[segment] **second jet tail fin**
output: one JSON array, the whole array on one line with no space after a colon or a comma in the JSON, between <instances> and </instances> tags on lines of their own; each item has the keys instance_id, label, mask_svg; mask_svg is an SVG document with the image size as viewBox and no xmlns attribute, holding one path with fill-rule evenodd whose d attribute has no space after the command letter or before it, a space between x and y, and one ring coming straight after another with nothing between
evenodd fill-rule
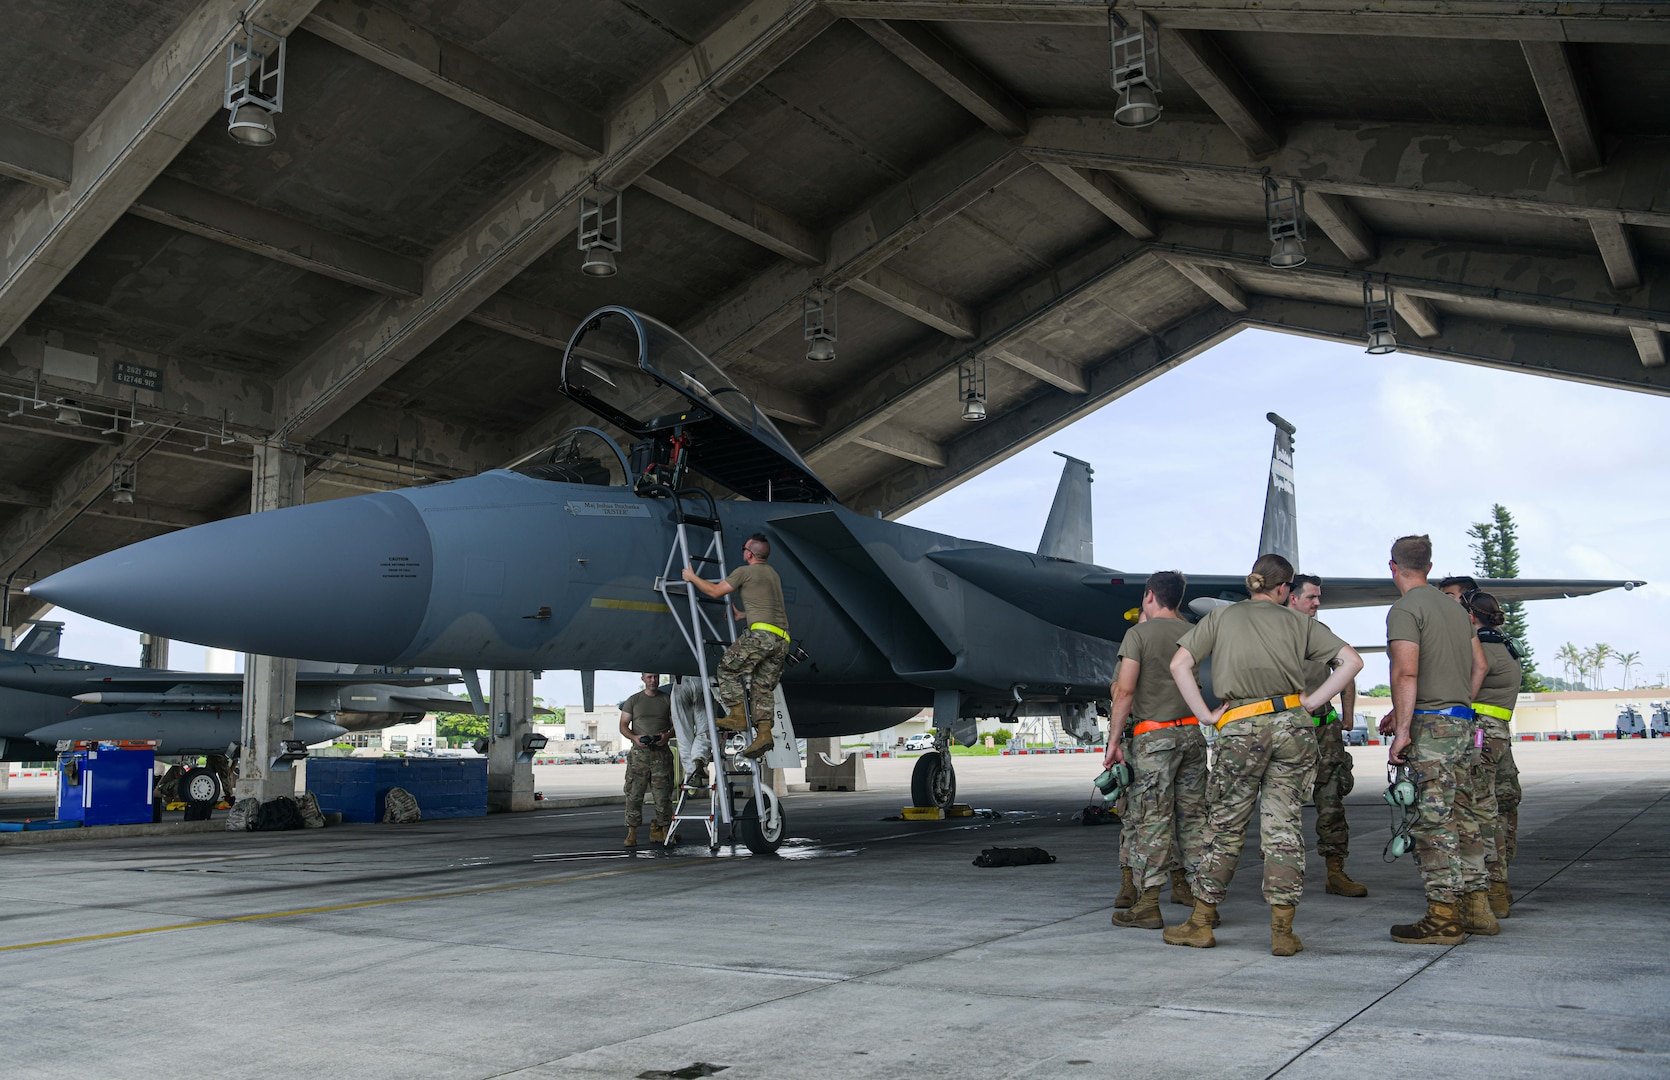
<instances>
[{"instance_id":1,"label":"second jet tail fin","mask_svg":"<svg viewBox=\"0 0 1670 1080\"><path fill-rule=\"evenodd\" d=\"M1293 461L1293 437L1296 432L1294 425L1272 412L1266 417L1276 428L1270 465L1262 529L1257 554L1277 554L1288 560L1297 572L1300 567L1297 536L1297 518Z\"/></svg>"},{"instance_id":2,"label":"second jet tail fin","mask_svg":"<svg viewBox=\"0 0 1670 1080\"><path fill-rule=\"evenodd\" d=\"M16 645L15 652L38 657L58 657L64 623L60 622L37 621L26 636Z\"/></svg>"},{"instance_id":3,"label":"second jet tail fin","mask_svg":"<svg viewBox=\"0 0 1670 1080\"><path fill-rule=\"evenodd\" d=\"M1037 552L1041 556L1090 563L1094 563L1091 488L1093 481L1093 469L1088 463L1056 451L1065 461L1058 487Z\"/></svg>"}]
</instances>

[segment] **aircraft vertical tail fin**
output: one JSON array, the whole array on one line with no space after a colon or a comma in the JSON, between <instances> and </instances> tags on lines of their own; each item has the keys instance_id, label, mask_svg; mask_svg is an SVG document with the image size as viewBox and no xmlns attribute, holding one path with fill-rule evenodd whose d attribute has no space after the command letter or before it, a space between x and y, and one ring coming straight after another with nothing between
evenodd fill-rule
<instances>
[{"instance_id":1,"label":"aircraft vertical tail fin","mask_svg":"<svg viewBox=\"0 0 1670 1080\"><path fill-rule=\"evenodd\" d=\"M1270 464L1263 522L1259 544L1259 555L1276 554L1286 558L1298 572L1300 565L1297 535L1297 518L1293 461L1293 436L1297 433L1294 425L1272 412L1266 417L1276 428Z\"/></svg>"},{"instance_id":2,"label":"aircraft vertical tail fin","mask_svg":"<svg viewBox=\"0 0 1670 1080\"><path fill-rule=\"evenodd\" d=\"M1088 463L1056 451L1065 461L1057 491L1038 548L1038 555L1087 563L1094 563L1091 488L1093 481L1093 469Z\"/></svg>"},{"instance_id":3,"label":"aircraft vertical tail fin","mask_svg":"<svg viewBox=\"0 0 1670 1080\"><path fill-rule=\"evenodd\" d=\"M30 630L15 647L15 652L40 657L58 657L64 623L60 622L37 621Z\"/></svg>"}]
</instances>

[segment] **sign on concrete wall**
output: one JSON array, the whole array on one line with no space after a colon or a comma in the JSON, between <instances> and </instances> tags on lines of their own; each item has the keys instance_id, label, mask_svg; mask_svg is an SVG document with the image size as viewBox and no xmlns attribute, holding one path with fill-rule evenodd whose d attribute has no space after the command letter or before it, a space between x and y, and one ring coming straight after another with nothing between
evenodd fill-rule
<instances>
[{"instance_id":1,"label":"sign on concrete wall","mask_svg":"<svg viewBox=\"0 0 1670 1080\"><path fill-rule=\"evenodd\" d=\"M113 382L154 391L162 389L163 372L159 369L116 360L113 365Z\"/></svg>"}]
</instances>

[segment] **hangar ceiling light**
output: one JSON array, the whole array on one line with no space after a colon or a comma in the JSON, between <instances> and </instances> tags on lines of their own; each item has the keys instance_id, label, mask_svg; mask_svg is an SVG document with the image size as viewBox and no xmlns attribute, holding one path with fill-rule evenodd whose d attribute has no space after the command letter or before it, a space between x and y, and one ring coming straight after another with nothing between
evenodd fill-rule
<instances>
[{"instance_id":1,"label":"hangar ceiling light","mask_svg":"<svg viewBox=\"0 0 1670 1080\"><path fill-rule=\"evenodd\" d=\"M82 422L81 414L78 409L74 407L74 403L60 398L54 420L57 424L70 427L79 426Z\"/></svg>"},{"instance_id":2,"label":"hangar ceiling light","mask_svg":"<svg viewBox=\"0 0 1670 1080\"><path fill-rule=\"evenodd\" d=\"M1365 281L1363 287L1365 330L1368 342L1366 351L1370 354L1381 355L1396 352L1398 347L1395 337L1395 322L1391 287L1384 285L1377 287L1370 281Z\"/></svg>"},{"instance_id":3,"label":"hangar ceiling light","mask_svg":"<svg viewBox=\"0 0 1670 1080\"><path fill-rule=\"evenodd\" d=\"M963 363L959 368L959 396L962 407L962 418L969 422L978 422L987 418L987 374L985 361L979 357Z\"/></svg>"},{"instance_id":4,"label":"hangar ceiling light","mask_svg":"<svg viewBox=\"0 0 1670 1080\"><path fill-rule=\"evenodd\" d=\"M590 277L613 277L617 272L616 253L622 250L622 194L615 190L597 183L589 195L582 195L579 201L579 225L577 248L584 253L581 271Z\"/></svg>"},{"instance_id":5,"label":"hangar ceiling light","mask_svg":"<svg viewBox=\"0 0 1670 1080\"><path fill-rule=\"evenodd\" d=\"M1135 128L1150 126L1160 118L1163 108L1158 102L1160 62L1156 36L1152 23L1146 15L1139 15L1134 29L1110 9L1109 22L1111 65L1111 86L1119 95L1113 119L1121 126Z\"/></svg>"},{"instance_id":6,"label":"hangar ceiling light","mask_svg":"<svg viewBox=\"0 0 1670 1080\"><path fill-rule=\"evenodd\" d=\"M831 362L836 358L837 320L836 298L834 293L819 286L803 296L803 337L808 343L806 356L809 361L817 363Z\"/></svg>"},{"instance_id":7,"label":"hangar ceiling light","mask_svg":"<svg viewBox=\"0 0 1670 1080\"><path fill-rule=\"evenodd\" d=\"M282 110L286 39L245 22L243 35L228 46L224 106L229 112L229 135L236 141L245 145L261 147L270 145L277 139L273 116Z\"/></svg>"},{"instance_id":8,"label":"hangar ceiling light","mask_svg":"<svg viewBox=\"0 0 1670 1080\"><path fill-rule=\"evenodd\" d=\"M1273 246L1267 263L1274 268L1295 268L1307 262L1304 246L1306 235L1302 204L1302 191L1296 181L1287 181L1285 195L1280 182L1266 174L1264 180L1268 234Z\"/></svg>"},{"instance_id":9,"label":"hangar ceiling light","mask_svg":"<svg viewBox=\"0 0 1670 1080\"><path fill-rule=\"evenodd\" d=\"M112 502L121 505L129 505L133 504L136 487L136 479L137 463L118 460L113 463L111 488Z\"/></svg>"}]
</instances>

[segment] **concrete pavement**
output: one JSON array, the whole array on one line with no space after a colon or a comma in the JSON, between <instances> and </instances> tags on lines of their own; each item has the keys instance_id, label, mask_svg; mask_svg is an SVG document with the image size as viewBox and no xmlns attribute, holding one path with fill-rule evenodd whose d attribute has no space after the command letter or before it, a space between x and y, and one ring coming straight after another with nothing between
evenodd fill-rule
<instances>
[{"instance_id":1,"label":"concrete pavement","mask_svg":"<svg viewBox=\"0 0 1670 1080\"><path fill-rule=\"evenodd\" d=\"M1296 926L1307 947L1297 958L1272 958L1251 843L1212 951L1168 948L1155 932L1110 928L1117 829L1072 824L1095 770L1087 757L960 760L962 797L1002 817L923 824L894 821L908 786L908 762L868 762L872 792L789 796L792 842L777 859L705 851L622 853L619 807L279 834L220 834L0 850L0 1013L8 1077L174 1073L196 1052L218 1076L637 1077L712 1062L725 1078L1199 1076L1663 1076L1670 1072L1670 932L1664 928L1670 744L1518 747L1526 788L1514 914L1499 936L1448 949L1393 944L1386 928L1422 910L1413 861L1380 862L1388 824L1375 748L1358 749L1351 869L1372 891L1363 901L1323 895L1317 859ZM980 870L969 861L987 844L1040 844L1060 858L1054 865Z\"/></svg>"}]
</instances>

